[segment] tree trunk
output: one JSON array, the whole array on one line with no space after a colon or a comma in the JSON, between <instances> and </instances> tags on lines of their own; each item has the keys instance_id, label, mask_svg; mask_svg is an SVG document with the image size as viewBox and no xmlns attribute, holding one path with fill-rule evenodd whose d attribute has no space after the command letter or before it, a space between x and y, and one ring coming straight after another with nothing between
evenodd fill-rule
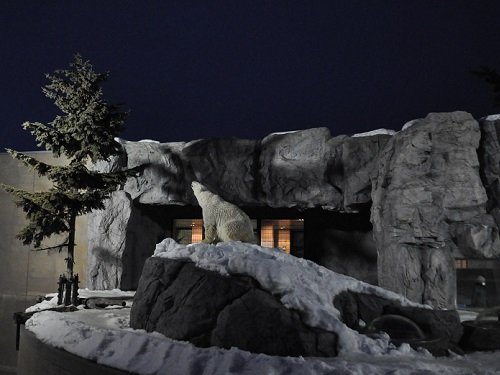
<instances>
[{"instance_id":1,"label":"tree trunk","mask_svg":"<svg viewBox=\"0 0 500 375\"><path fill-rule=\"evenodd\" d=\"M67 267L68 279L73 279L74 252L75 244L75 237L76 217L76 213L72 211L70 218L69 227L68 250L66 261L67 261Z\"/></svg>"}]
</instances>

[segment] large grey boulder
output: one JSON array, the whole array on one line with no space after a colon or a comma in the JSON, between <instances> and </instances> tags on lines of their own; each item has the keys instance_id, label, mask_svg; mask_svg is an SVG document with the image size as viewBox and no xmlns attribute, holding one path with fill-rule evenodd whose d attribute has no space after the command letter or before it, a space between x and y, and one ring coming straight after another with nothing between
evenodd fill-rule
<instances>
[{"instance_id":1,"label":"large grey boulder","mask_svg":"<svg viewBox=\"0 0 500 375\"><path fill-rule=\"evenodd\" d=\"M237 139L198 140L189 143L183 148L182 155L192 174L191 179L202 183L212 191L220 192L223 199L236 204L262 204L260 200L261 195L258 184L256 171L258 167L258 151L259 141Z\"/></svg>"},{"instance_id":2,"label":"large grey boulder","mask_svg":"<svg viewBox=\"0 0 500 375\"><path fill-rule=\"evenodd\" d=\"M182 158L182 151L185 145L183 142L163 143L141 141L143 142L124 142L123 147L127 168L134 169L138 171L137 175L128 179L124 189L130 196L133 201L144 204L184 204L187 202L192 202L192 197L189 193L190 190L185 178L186 168Z\"/></svg>"},{"instance_id":3,"label":"large grey boulder","mask_svg":"<svg viewBox=\"0 0 500 375\"><path fill-rule=\"evenodd\" d=\"M341 160L341 144L336 138L332 139L328 128L318 128L302 131L280 134L271 134L262 140L262 150L260 154L260 177L265 203L270 207L307 207L324 206L341 209L343 200L342 186L336 186L334 182L325 178L328 174L329 161Z\"/></svg>"},{"instance_id":4,"label":"large grey boulder","mask_svg":"<svg viewBox=\"0 0 500 375\"><path fill-rule=\"evenodd\" d=\"M216 346L226 348L236 347L256 353L284 356L335 356L337 352L337 337L335 333L307 326L302 321L299 313L285 308L278 299L262 288L253 278L245 276L223 276L216 272L198 268L189 261L153 257L146 261L131 311L130 324L132 328L159 332L173 339L187 341L201 347Z\"/></svg>"},{"instance_id":5,"label":"large grey boulder","mask_svg":"<svg viewBox=\"0 0 500 375\"><path fill-rule=\"evenodd\" d=\"M480 178L477 153L480 137L479 125L470 114L463 112L430 114L424 119L418 120L410 127L392 137L379 156L377 176L373 181L372 196L373 201L371 218L378 250L378 277L379 285L397 292L417 302L429 303L437 307L453 307L456 284L454 268L454 253L479 256L498 256L500 251L498 229L485 209L488 198Z\"/></svg>"}]
</instances>

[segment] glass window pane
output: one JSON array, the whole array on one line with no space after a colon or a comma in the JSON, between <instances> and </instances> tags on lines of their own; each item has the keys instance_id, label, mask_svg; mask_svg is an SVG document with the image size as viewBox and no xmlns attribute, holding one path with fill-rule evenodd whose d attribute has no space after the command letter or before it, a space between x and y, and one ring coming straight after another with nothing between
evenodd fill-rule
<instances>
[{"instance_id":1,"label":"glass window pane","mask_svg":"<svg viewBox=\"0 0 500 375\"><path fill-rule=\"evenodd\" d=\"M200 219L174 219L173 237L178 243L187 245L188 244L201 242L203 239L203 221Z\"/></svg>"},{"instance_id":2,"label":"glass window pane","mask_svg":"<svg viewBox=\"0 0 500 375\"><path fill-rule=\"evenodd\" d=\"M303 219L279 219L273 220L263 219L261 222L261 246L268 247L278 247L287 253L299 256L303 256L304 241L303 230L304 223Z\"/></svg>"}]
</instances>

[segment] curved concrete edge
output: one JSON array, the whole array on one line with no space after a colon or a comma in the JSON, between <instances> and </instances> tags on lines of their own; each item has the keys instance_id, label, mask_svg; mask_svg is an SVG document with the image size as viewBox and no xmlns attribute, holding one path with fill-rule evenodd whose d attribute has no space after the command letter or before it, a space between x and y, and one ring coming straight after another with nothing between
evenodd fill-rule
<instances>
[{"instance_id":1,"label":"curved concrete edge","mask_svg":"<svg viewBox=\"0 0 500 375\"><path fill-rule=\"evenodd\" d=\"M18 357L18 366L17 375L38 375L42 373L45 375L87 375L91 374L108 375L129 375L134 373L128 372L102 365L90 360L85 359L60 349L53 347L42 342L32 333L25 329L24 325L21 326L20 347Z\"/></svg>"}]
</instances>

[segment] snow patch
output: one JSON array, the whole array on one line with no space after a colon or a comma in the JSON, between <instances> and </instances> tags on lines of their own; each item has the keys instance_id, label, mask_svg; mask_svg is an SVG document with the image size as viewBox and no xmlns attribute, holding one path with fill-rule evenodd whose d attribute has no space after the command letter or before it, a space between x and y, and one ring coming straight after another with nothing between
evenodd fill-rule
<instances>
[{"instance_id":1,"label":"snow patch","mask_svg":"<svg viewBox=\"0 0 500 375\"><path fill-rule=\"evenodd\" d=\"M117 137L115 137L114 140L115 141L120 144L125 144L130 143L130 141Z\"/></svg>"},{"instance_id":2,"label":"snow patch","mask_svg":"<svg viewBox=\"0 0 500 375\"><path fill-rule=\"evenodd\" d=\"M301 130L293 130L291 131L275 132L268 134L271 135L281 135L292 134L297 132Z\"/></svg>"},{"instance_id":3,"label":"snow patch","mask_svg":"<svg viewBox=\"0 0 500 375\"><path fill-rule=\"evenodd\" d=\"M44 300L41 302L27 308L26 308L25 312L27 313L40 311L49 309L57 307L57 299L58 299L57 295L55 295L49 300Z\"/></svg>"},{"instance_id":4,"label":"snow patch","mask_svg":"<svg viewBox=\"0 0 500 375\"><path fill-rule=\"evenodd\" d=\"M135 294L135 291L123 291L119 289L107 290L99 290L79 289L78 294L79 298L87 299L90 298L133 298ZM29 307L24 311L28 313L31 312L46 310L58 307L57 301L58 297L57 293L51 293L46 295L48 299Z\"/></svg>"},{"instance_id":5,"label":"snow patch","mask_svg":"<svg viewBox=\"0 0 500 375\"><path fill-rule=\"evenodd\" d=\"M365 137L379 135L388 135L392 136L397 133L396 132L395 130L382 128L380 129L378 129L366 132L353 134L351 137Z\"/></svg>"},{"instance_id":6,"label":"snow patch","mask_svg":"<svg viewBox=\"0 0 500 375\"><path fill-rule=\"evenodd\" d=\"M135 291L123 291L119 289L105 290L92 290L85 288L87 289L79 289L78 294L80 298L133 298L135 294Z\"/></svg>"},{"instance_id":7,"label":"snow patch","mask_svg":"<svg viewBox=\"0 0 500 375\"><path fill-rule=\"evenodd\" d=\"M404 124L401 130L405 130L411 127L420 121L422 119L414 119L409 121Z\"/></svg>"},{"instance_id":8,"label":"snow patch","mask_svg":"<svg viewBox=\"0 0 500 375\"><path fill-rule=\"evenodd\" d=\"M489 121L493 121L500 120L500 114L496 114L492 115L489 115L484 118L484 120Z\"/></svg>"},{"instance_id":9,"label":"snow patch","mask_svg":"<svg viewBox=\"0 0 500 375\"><path fill-rule=\"evenodd\" d=\"M160 142L156 140L146 139L141 140L137 141L131 141L127 140L117 137L115 137L114 140L122 145L130 143L154 143L159 144Z\"/></svg>"}]
</instances>

